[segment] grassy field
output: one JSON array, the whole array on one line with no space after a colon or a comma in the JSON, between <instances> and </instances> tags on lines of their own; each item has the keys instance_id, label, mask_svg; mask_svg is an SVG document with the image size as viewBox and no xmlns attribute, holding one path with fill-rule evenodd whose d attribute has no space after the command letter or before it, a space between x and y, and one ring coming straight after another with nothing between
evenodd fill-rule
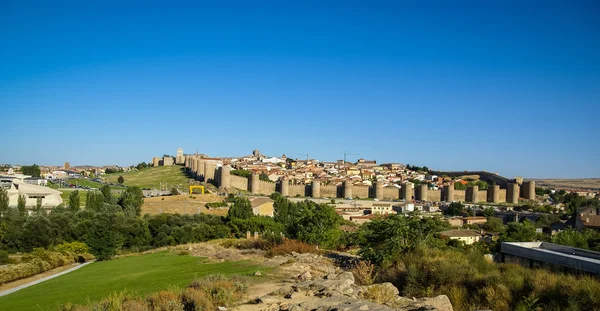
<instances>
[{"instance_id":1,"label":"grassy field","mask_svg":"<svg viewBox=\"0 0 600 311\"><path fill-rule=\"evenodd\" d=\"M220 202L224 200L224 197L220 197L212 194L194 195L185 194L179 195L162 197L146 198L142 207L142 214L148 214L171 213L188 214L203 213L221 216L227 216L228 208L219 208L207 209L205 206L207 202Z\"/></svg>"},{"instance_id":2,"label":"grassy field","mask_svg":"<svg viewBox=\"0 0 600 311\"><path fill-rule=\"evenodd\" d=\"M227 275L250 275L259 269L264 272L265 268L247 261L215 263L208 263L203 258L164 252L152 254L122 258L103 262L97 262L70 273L16 292L0 298L0 310L55 310L61 305L69 302L80 304L101 300L113 293L125 291L129 293L142 296L165 289L175 287L185 287L193 280L210 274L219 273Z\"/></svg>"},{"instance_id":3,"label":"grassy field","mask_svg":"<svg viewBox=\"0 0 600 311\"><path fill-rule=\"evenodd\" d=\"M143 188L159 188L161 182L166 183L169 185L180 185L184 187L187 185L189 179L184 172L184 168L181 166L161 166L157 167L151 167L138 171L105 175L112 182L117 183L118 177L122 175L125 181L123 185L132 186L137 186Z\"/></svg>"}]
</instances>

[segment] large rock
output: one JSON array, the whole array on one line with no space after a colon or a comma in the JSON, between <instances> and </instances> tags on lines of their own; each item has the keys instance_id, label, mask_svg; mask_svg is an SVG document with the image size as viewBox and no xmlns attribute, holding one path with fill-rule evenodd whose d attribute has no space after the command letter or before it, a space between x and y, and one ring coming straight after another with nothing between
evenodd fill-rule
<instances>
[{"instance_id":1,"label":"large rock","mask_svg":"<svg viewBox=\"0 0 600 311\"><path fill-rule=\"evenodd\" d=\"M444 311L453 311L453 307L449 299L446 295L440 295L435 297L429 298L423 298L419 299L409 307L414 308L409 310L418 310L420 308L424 310L428 310L422 308L435 308L435 310Z\"/></svg>"}]
</instances>

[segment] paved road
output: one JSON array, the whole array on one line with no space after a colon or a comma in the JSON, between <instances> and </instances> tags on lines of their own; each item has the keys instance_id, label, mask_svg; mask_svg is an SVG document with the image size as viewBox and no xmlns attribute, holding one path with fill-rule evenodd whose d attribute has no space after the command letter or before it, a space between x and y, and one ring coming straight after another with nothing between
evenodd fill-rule
<instances>
[{"instance_id":1,"label":"paved road","mask_svg":"<svg viewBox=\"0 0 600 311\"><path fill-rule=\"evenodd\" d=\"M17 287L0 292L0 297L10 294L22 289L38 284L43 282L57 277L68 273L74 271L94 262L95 261L91 261L84 263L69 269L53 275L25 284L21 285Z\"/></svg>"}]
</instances>

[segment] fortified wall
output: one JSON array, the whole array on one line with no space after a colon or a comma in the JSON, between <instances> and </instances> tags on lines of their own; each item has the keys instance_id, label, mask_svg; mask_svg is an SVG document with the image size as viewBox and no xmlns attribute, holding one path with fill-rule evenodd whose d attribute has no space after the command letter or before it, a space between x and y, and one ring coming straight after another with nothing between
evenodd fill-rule
<instances>
[{"instance_id":1,"label":"fortified wall","mask_svg":"<svg viewBox=\"0 0 600 311\"><path fill-rule=\"evenodd\" d=\"M384 200L416 200L428 202L458 202L481 203L485 202L494 203L510 203L517 204L520 198L531 200L535 200L535 181L527 181L520 184L495 175L501 181L507 186L503 189L500 184L491 185L485 190L481 190L476 186L469 186L467 190L455 190L453 184L447 185L442 189L435 190L429 189L426 184L416 185L409 183L403 184L401 188L394 186L384 187L383 183L376 182L373 186L353 185L347 182L337 185L331 184L323 185L317 180L308 185L293 185L286 179L274 182L260 180L258 174L254 174L249 178L233 175L230 168L222 164L219 160L192 156L185 157L184 163L188 173L196 179L201 181L212 182L225 189L234 188L249 191L254 194L267 195L277 192L289 197L299 196L321 198L374 198Z\"/></svg>"}]
</instances>

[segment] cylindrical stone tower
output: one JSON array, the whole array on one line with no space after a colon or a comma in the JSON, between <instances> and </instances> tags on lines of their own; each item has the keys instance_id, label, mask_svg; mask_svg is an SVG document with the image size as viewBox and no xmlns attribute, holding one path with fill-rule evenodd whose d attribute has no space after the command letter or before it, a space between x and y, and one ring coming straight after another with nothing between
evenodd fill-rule
<instances>
[{"instance_id":1,"label":"cylindrical stone tower","mask_svg":"<svg viewBox=\"0 0 600 311\"><path fill-rule=\"evenodd\" d=\"M479 189L477 185L471 185L473 186L468 186L466 193L466 201L472 203L477 203L478 201L478 195Z\"/></svg>"},{"instance_id":2,"label":"cylindrical stone tower","mask_svg":"<svg viewBox=\"0 0 600 311\"><path fill-rule=\"evenodd\" d=\"M312 183L312 190L311 197L315 198L319 198L321 196L320 193L320 182L315 180L313 180Z\"/></svg>"},{"instance_id":3,"label":"cylindrical stone tower","mask_svg":"<svg viewBox=\"0 0 600 311\"><path fill-rule=\"evenodd\" d=\"M215 171L216 167L215 164L206 162L204 162L204 181L214 180L215 178Z\"/></svg>"},{"instance_id":4,"label":"cylindrical stone tower","mask_svg":"<svg viewBox=\"0 0 600 311\"><path fill-rule=\"evenodd\" d=\"M498 185L489 185L487 191L487 201L491 203L499 203L500 201L500 186Z\"/></svg>"},{"instance_id":5,"label":"cylindrical stone tower","mask_svg":"<svg viewBox=\"0 0 600 311\"><path fill-rule=\"evenodd\" d=\"M506 194L507 198L506 199L507 203L519 204L517 203L519 203L518 198L519 200L519 187L517 183L508 183L507 186L507 190Z\"/></svg>"},{"instance_id":6,"label":"cylindrical stone tower","mask_svg":"<svg viewBox=\"0 0 600 311\"><path fill-rule=\"evenodd\" d=\"M383 198L383 185L384 187L383 181L377 181L375 184L375 198L379 200L382 200Z\"/></svg>"},{"instance_id":7,"label":"cylindrical stone tower","mask_svg":"<svg viewBox=\"0 0 600 311\"><path fill-rule=\"evenodd\" d=\"M428 189L428 185L426 184L420 184L419 187L419 200L422 201L427 201Z\"/></svg>"},{"instance_id":8,"label":"cylindrical stone tower","mask_svg":"<svg viewBox=\"0 0 600 311\"><path fill-rule=\"evenodd\" d=\"M197 159L198 163L198 170L197 174L200 176L206 177L206 161L203 160L199 158ZM206 178L203 180L207 180Z\"/></svg>"},{"instance_id":9,"label":"cylindrical stone tower","mask_svg":"<svg viewBox=\"0 0 600 311\"><path fill-rule=\"evenodd\" d=\"M413 183L409 182L406 183L402 185L402 190L401 192L403 196L403 199L407 201L411 201L413 199L414 193L414 187Z\"/></svg>"},{"instance_id":10,"label":"cylindrical stone tower","mask_svg":"<svg viewBox=\"0 0 600 311\"><path fill-rule=\"evenodd\" d=\"M286 177L282 177L281 179L280 177L280 188L282 196L286 196L285 197L289 196L289 182L287 178Z\"/></svg>"},{"instance_id":11,"label":"cylindrical stone tower","mask_svg":"<svg viewBox=\"0 0 600 311\"><path fill-rule=\"evenodd\" d=\"M259 178L259 174L254 173L254 174L251 175L250 184L250 192L253 194L258 194L259 192L259 183L260 179Z\"/></svg>"},{"instance_id":12,"label":"cylindrical stone tower","mask_svg":"<svg viewBox=\"0 0 600 311\"><path fill-rule=\"evenodd\" d=\"M221 167L220 172L220 186L225 189L229 189L231 186L230 171L230 167L225 165Z\"/></svg>"},{"instance_id":13,"label":"cylindrical stone tower","mask_svg":"<svg viewBox=\"0 0 600 311\"><path fill-rule=\"evenodd\" d=\"M534 200L536 199L535 188L535 181L526 181L524 182L523 183L523 192L522 190L523 196L524 198L530 200Z\"/></svg>"},{"instance_id":14,"label":"cylindrical stone tower","mask_svg":"<svg viewBox=\"0 0 600 311\"><path fill-rule=\"evenodd\" d=\"M453 182L448 185L445 185L444 188L444 201L449 202L453 202L454 200L454 193L455 191Z\"/></svg>"},{"instance_id":15,"label":"cylindrical stone tower","mask_svg":"<svg viewBox=\"0 0 600 311\"><path fill-rule=\"evenodd\" d=\"M346 180L345 182L344 180L343 186L344 198L352 198L352 187L353 185L351 181Z\"/></svg>"}]
</instances>

